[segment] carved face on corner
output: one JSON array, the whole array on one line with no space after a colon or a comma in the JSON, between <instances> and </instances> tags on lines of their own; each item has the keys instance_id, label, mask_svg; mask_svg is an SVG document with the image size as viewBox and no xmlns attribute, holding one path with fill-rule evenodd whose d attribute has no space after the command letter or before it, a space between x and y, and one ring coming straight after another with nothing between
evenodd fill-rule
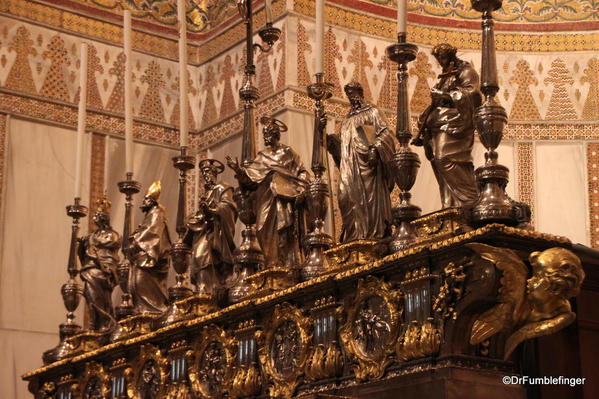
<instances>
[{"instance_id":1,"label":"carved face on corner","mask_svg":"<svg viewBox=\"0 0 599 399\"><path fill-rule=\"evenodd\" d=\"M567 249L557 247L540 252L533 252L530 256L529 260L533 268L533 275L527 282L527 297L535 306L539 306L554 298L568 299L578 295L581 286L585 276L580 260L576 255Z\"/></svg>"}]
</instances>

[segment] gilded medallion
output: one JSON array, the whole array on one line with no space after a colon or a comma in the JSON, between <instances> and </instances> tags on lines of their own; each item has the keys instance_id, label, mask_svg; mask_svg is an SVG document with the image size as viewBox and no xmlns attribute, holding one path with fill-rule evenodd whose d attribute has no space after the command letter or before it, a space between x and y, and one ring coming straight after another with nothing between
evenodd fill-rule
<instances>
[{"instance_id":1,"label":"gilded medallion","mask_svg":"<svg viewBox=\"0 0 599 399\"><path fill-rule=\"evenodd\" d=\"M399 308L399 292L390 289L389 285L383 281L369 275L365 280L359 280L356 294L348 310L347 320L340 330L341 340L346 350L357 364L354 370L357 379L378 379L382 377L386 368L391 362L390 356L393 352L398 333L400 312Z\"/></svg>"},{"instance_id":2,"label":"gilded medallion","mask_svg":"<svg viewBox=\"0 0 599 399\"><path fill-rule=\"evenodd\" d=\"M269 390L271 397L280 398L289 398L293 395L303 373L308 353L309 345L312 335L310 319L302 314L300 309L286 302L276 306L269 326L266 327L266 335L264 344L259 350L260 362L266 374L270 377L272 384Z\"/></svg>"},{"instance_id":3,"label":"gilded medallion","mask_svg":"<svg viewBox=\"0 0 599 399\"><path fill-rule=\"evenodd\" d=\"M236 344L234 339L230 337L225 330L218 326L214 325L209 325L204 328L196 350L196 355L189 368L189 377L193 391L199 398L214 399L224 397L229 389L231 383L233 366L236 350Z\"/></svg>"}]
</instances>

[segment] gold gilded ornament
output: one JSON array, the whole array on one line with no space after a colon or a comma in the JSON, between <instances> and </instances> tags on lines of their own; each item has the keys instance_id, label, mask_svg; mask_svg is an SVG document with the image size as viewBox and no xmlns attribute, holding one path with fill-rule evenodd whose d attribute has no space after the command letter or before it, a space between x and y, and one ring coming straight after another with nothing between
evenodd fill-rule
<instances>
[{"instance_id":1,"label":"gold gilded ornament","mask_svg":"<svg viewBox=\"0 0 599 399\"><path fill-rule=\"evenodd\" d=\"M127 395L129 399L148 398L157 398L162 396L167 389L169 372L169 363L167 359L159 348L150 344L146 344L141 346L138 358L134 365L131 367L132 371L129 375L131 377L128 381L127 388Z\"/></svg>"},{"instance_id":2,"label":"gold gilded ornament","mask_svg":"<svg viewBox=\"0 0 599 399\"><path fill-rule=\"evenodd\" d=\"M358 380L379 379L383 376L386 368L391 362L390 356L393 352L399 329L401 311L398 307L400 297L400 293L391 289L387 282L372 276L359 280L355 296L347 312L347 319L340 331L340 335L343 346L352 359L358 363L354 368L355 375Z\"/></svg>"},{"instance_id":3,"label":"gold gilded ornament","mask_svg":"<svg viewBox=\"0 0 599 399\"><path fill-rule=\"evenodd\" d=\"M497 333L506 330L513 331L506 341L503 358L507 359L516 347L525 340L557 332L573 322L576 315L571 310L569 299L578 295L585 276L580 260L575 254L564 248L555 247L544 251L531 253L529 259L534 274L527 280L528 270L523 261L511 250L478 243L465 244L483 259L492 263L502 272L501 287L497 299L497 305L480 315L473 325L469 342L474 345L481 343Z\"/></svg>"},{"instance_id":4,"label":"gold gilded ornament","mask_svg":"<svg viewBox=\"0 0 599 399\"><path fill-rule=\"evenodd\" d=\"M228 335L226 331L221 327L214 324L211 324L203 328L195 353L195 358L191 361L189 369L189 378L193 392L198 398L207 399L213 399L222 398L226 393L232 383L233 373L233 363L235 359L236 349L236 341Z\"/></svg>"},{"instance_id":5,"label":"gold gilded ornament","mask_svg":"<svg viewBox=\"0 0 599 399\"><path fill-rule=\"evenodd\" d=\"M90 362L85 365L85 370L80 380L80 386L79 384L80 391L78 397L82 399L108 399L111 391L110 376L107 374L102 365L96 362Z\"/></svg>"},{"instance_id":6,"label":"gold gilded ornament","mask_svg":"<svg viewBox=\"0 0 599 399\"><path fill-rule=\"evenodd\" d=\"M429 317L425 322L421 324L415 320L409 325L404 333L398 341L396 352L399 360L406 361L432 355L438 352L441 341L441 334L439 330L436 326L433 318Z\"/></svg>"},{"instance_id":7,"label":"gold gilded ornament","mask_svg":"<svg viewBox=\"0 0 599 399\"><path fill-rule=\"evenodd\" d=\"M271 379L273 384L269 388L270 396L274 398L288 398L292 397L303 373L312 337L312 324L309 318L303 315L301 309L285 302L276 306L270 322L266 329L265 343L259 348L259 359L264 371Z\"/></svg>"}]
</instances>

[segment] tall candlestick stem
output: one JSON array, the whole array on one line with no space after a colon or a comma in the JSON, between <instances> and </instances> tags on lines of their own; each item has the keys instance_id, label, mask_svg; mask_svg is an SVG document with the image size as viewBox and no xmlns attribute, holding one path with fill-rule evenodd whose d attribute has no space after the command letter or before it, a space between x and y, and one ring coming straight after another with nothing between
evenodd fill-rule
<instances>
[{"instance_id":1,"label":"tall candlestick stem","mask_svg":"<svg viewBox=\"0 0 599 399\"><path fill-rule=\"evenodd\" d=\"M126 173L133 173L133 119L132 96L132 39L131 16L131 12L128 10L124 10L124 52L126 59L125 63L124 92L125 118L125 149Z\"/></svg>"},{"instance_id":2,"label":"tall candlestick stem","mask_svg":"<svg viewBox=\"0 0 599 399\"><path fill-rule=\"evenodd\" d=\"M78 110L77 137L76 138L76 154L75 177L74 197L81 198L81 182L83 149L83 140L86 124L87 83L88 55L88 45L82 42L81 47L80 74L80 88Z\"/></svg>"}]
</instances>

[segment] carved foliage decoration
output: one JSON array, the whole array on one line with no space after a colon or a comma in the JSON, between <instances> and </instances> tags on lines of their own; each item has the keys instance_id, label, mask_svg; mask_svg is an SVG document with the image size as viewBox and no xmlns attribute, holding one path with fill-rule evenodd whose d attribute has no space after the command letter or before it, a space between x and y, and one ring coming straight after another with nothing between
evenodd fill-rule
<instances>
[{"instance_id":1,"label":"carved foliage decoration","mask_svg":"<svg viewBox=\"0 0 599 399\"><path fill-rule=\"evenodd\" d=\"M371 379L380 379L383 375L387 366L392 362L390 357L394 351L394 345L398 335L401 311L398 306L400 297L400 293L391 289L389 285L382 280L369 275L366 279L359 280L356 294L348 308L347 319L340 331L341 340L346 351L357 364L354 370L356 378L360 380Z\"/></svg>"},{"instance_id":2,"label":"carved foliage decoration","mask_svg":"<svg viewBox=\"0 0 599 399\"><path fill-rule=\"evenodd\" d=\"M311 323L309 318L303 315L300 309L285 302L276 306L265 335L264 345L260 347L259 352L260 361L265 373L272 379L272 384L269 389L270 396L276 398L291 398L298 384L305 366L312 337Z\"/></svg>"},{"instance_id":3,"label":"carved foliage decoration","mask_svg":"<svg viewBox=\"0 0 599 399\"><path fill-rule=\"evenodd\" d=\"M226 392L229 388L232 377L233 363L235 359L236 349L236 344L234 339L228 335L222 327L212 324L204 327L195 352L195 357L191 363L189 369L189 377L193 391L198 398L213 399L224 397Z\"/></svg>"},{"instance_id":4,"label":"carved foliage decoration","mask_svg":"<svg viewBox=\"0 0 599 399\"><path fill-rule=\"evenodd\" d=\"M168 384L169 368L167 359L159 348L151 344L141 345L140 353L137 361L133 368L132 379L128 382L127 393L128 397L132 399L157 399L163 396Z\"/></svg>"},{"instance_id":5,"label":"carved foliage decoration","mask_svg":"<svg viewBox=\"0 0 599 399\"><path fill-rule=\"evenodd\" d=\"M86 364L85 370L79 386L80 390L79 397L81 399L108 399L111 391L110 382L110 377L101 364L94 362Z\"/></svg>"}]
</instances>

